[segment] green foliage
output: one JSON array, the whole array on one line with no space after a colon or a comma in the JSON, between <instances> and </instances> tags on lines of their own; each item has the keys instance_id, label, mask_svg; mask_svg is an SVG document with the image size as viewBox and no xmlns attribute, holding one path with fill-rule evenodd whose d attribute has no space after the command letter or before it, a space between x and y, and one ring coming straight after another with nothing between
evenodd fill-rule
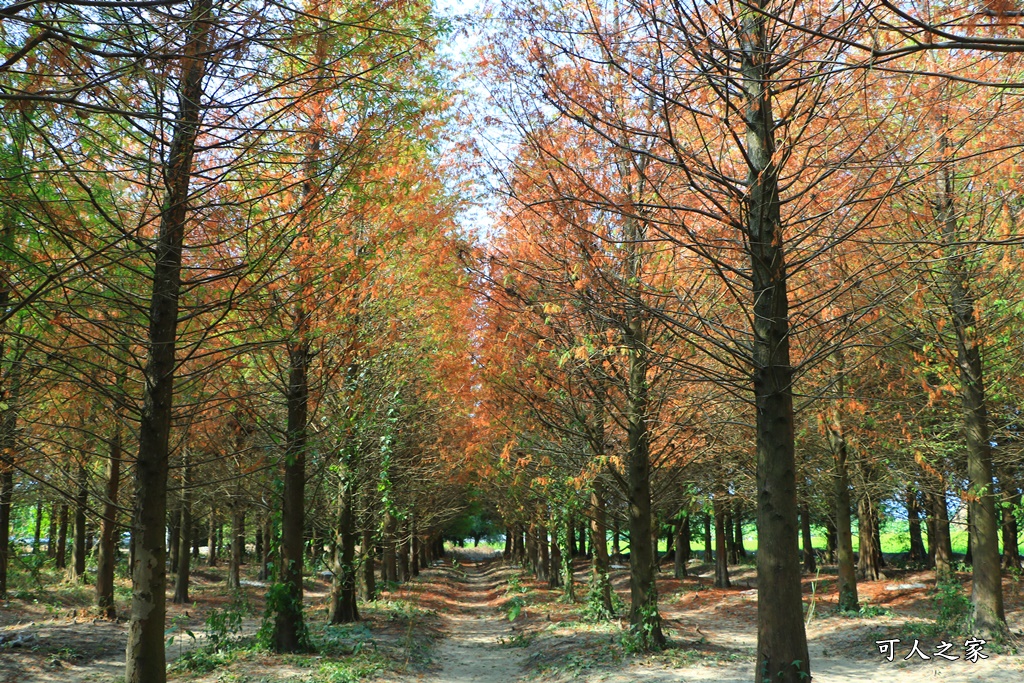
<instances>
[{"instance_id":1,"label":"green foliage","mask_svg":"<svg viewBox=\"0 0 1024 683\"><path fill-rule=\"evenodd\" d=\"M221 610L215 608L208 615L206 621L206 631L208 642L208 648L215 652L228 649L242 632L242 624L244 616L250 613L250 607L243 593L238 593L230 605Z\"/></svg>"},{"instance_id":2,"label":"green foliage","mask_svg":"<svg viewBox=\"0 0 1024 683\"><path fill-rule=\"evenodd\" d=\"M508 578L505 590L505 594L508 599L504 602L503 608L509 621L515 621L525 609L527 602L525 596L529 591L528 587L522 584L520 575L514 574Z\"/></svg>"},{"instance_id":3,"label":"green foliage","mask_svg":"<svg viewBox=\"0 0 1024 683\"><path fill-rule=\"evenodd\" d=\"M375 652L362 651L351 656L326 662L322 662L315 673L307 679L308 683L355 683L375 676L386 669L387 662L383 656Z\"/></svg>"},{"instance_id":4,"label":"green foliage","mask_svg":"<svg viewBox=\"0 0 1024 683\"><path fill-rule=\"evenodd\" d=\"M585 603L580 612L584 621L596 622L611 620L624 609L624 603L615 591L611 589L607 574L596 574L591 576ZM611 610L609 611L604 599L606 592L611 596Z\"/></svg>"},{"instance_id":5,"label":"green foliage","mask_svg":"<svg viewBox=\"0 0 1024 683\"><path fill-rule=\"evenodd\" d=\"M300 615L299 630L299 641L301 650L312 650L312 643L307 625L301 617L302 611L301 599L297 599L286 584L275 582L269 586L266 595L266 607L261 625L256 635L257 644L264 650L273 650L275 646L275 623L278 614L294 612Z\"/></svg>"},{"instance_id":6,"label":"green foliage","mask_svg":"<svg viewBox=\"0 0 1024 683\"><path fill-rule=\"evenodd\" d=\"M631 624L628 630L623 632L620 638L620 644L625 654L638 654L647 653L658 649L654 636L654 631L658 618L656 605L648 603L640 606L639 611L640 615L639 624Z\"/></svg>"},{"instance_id":7,"label":"green foliage","mask_svg":"<svg viewBox=\"0 0 1024 683\"><path fill-rule=\"evenodd\" d=\"M970 632L973 620L971 601L965 592L962 585L955 575L940 577L936 585L936 589L933 598L937 611L934 629L937 634L965 635Z\"/></svg>"}]
</instances>

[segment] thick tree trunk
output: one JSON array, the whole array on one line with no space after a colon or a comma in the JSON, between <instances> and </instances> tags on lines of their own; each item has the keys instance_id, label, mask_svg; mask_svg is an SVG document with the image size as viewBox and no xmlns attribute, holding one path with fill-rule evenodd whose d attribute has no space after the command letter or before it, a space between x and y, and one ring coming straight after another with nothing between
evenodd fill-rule
<instances>
[{"instance_id":1,"label":"thick tree trunk","mask_svg":"<svg viewBox=\"0 0 1024 683\"><path fill-rule=\"evenodd\" d=\"M303 591L305 473L308 420L308 373L309 349L303 328L308 322L300 304L294 314L299 339L289 343L288 356L290 365L287 395L287 420L280 550L281 562L279 581L283 587L275 618L274 644L277 653L294 653L307 649L302 607Z\"/></svg>"},{"instance_id":2,"label":"thick tree trunk","mask_svg":"<svg viewBox=\"0 0 1024 683\"><path fill-rule=\"evenodd\" d=\"M86 565L86 509L88 501L88 488L87 471L84 464L81 460L78 464L77 491L75 499L74 534L72 549L72 561L68 571L68 579L72 581L84 581Z\"/></svg>"},{"instance_id":3,"label":"thick tree trunk","mask_svg":"<svg viewBox=\"0 0 1024 683\"><path fill-rule=\"evenodd\" d=\"M836 551L838 543L836 526L830 517L825 519L826 540L825 559L826 564L836 564Z\"/></svg>"},{"instance_id":4,"label":"thick tree trunk","mask_svg":"<svg viewBox=\"0 0 1024 683\"><path fill-rule=\"evenodd\" d=\"M334 557L334 575L332 586L329 620L332 624L351 623L360 620L357 606L356 553L356 516L354 508L355 488L351 475L346 468L339 494L339 509L337 531L333 545Z\"/></svg>"},{"instance_id":5,"label":"thick tree trunk","mask_svg":"<svg viewBox=\"0 0 1024 683\"><path fill-rule=\"evenodd\" d=\"M884 578L878 560L881 551L876 547L875 527L876 523L876 511L874 502L865 493L858 502L859 537L858 576L866 581L876 581Z\"/></svg>"},{"instance_id":6,"label":"thick tree trunk","mask_svg":"<svg viewBox=\"0 0 1024 683\"><path fill-rule=\"evenodd\" d=\"M817 569L815 554L812 541L812 534L809 511L806 504L800 512L803 559L803 570L809 573L815 573Z\"/></svg>"},{"instance_id":7,"label":"thick tree trunk","mask_svg":"<svg viewBox=\"0 0 1024 683\"><path fill-rule=\"evenodd\" d=\"M117 503L120 479L120 465L122 457L121 431L119 423L114 426L114 432L109 445L109 457L107 461L105 474L106 484L103 506L103 516L101 520L97 567L96 592L97 606L106 619L117 619L114 597L114 587L117 540L116 536L118 507Z\"/></svg>"},{"instance_id":8,"label":"thick tree trunk","mask_svg":"<svg viewBox=\"0 0 1024 683\"><path fill-rule=\"evenodd\" d=\"M126 652L126 683L162 683L166 682L165 635L166 546L165 541L169 440L173 402L173 382L182 254L195 143L198 133L213 0L195 0L188 18L184 23L187 39L181 64L179 107L173 126L172 141L163 175L167 190L160 217L151 295L143 403L138 435L139 448L136 460L132 542L134 553L132 572L133 593Z\"/></svg>"},{"instance_id":9,"label":"thick tree trunk","mask_svg":"<svg viewBox=\"0 0 1024 683\"><path fill-rule=\"evenodd\" d=\"M385 512L382 545L383 545L382 578L385 590L392 590L398 582L397 547L396 536L397 522L390 512Z\"/></svg>"},{"instance_id":10,"label":"thick tree trunk","mask_svg":"<svg viewBox=\"0 0 1024 683\"><path fill-rule=\"evenodd\" d=\"M829 408L828 414L825 418L830 448L832 452L834 464L833 488L834 494L834 513L836 536L838 606L841 611L859 611L859 605L855 560L852 545L852 532L850 479L847 466L848 462L848 451L840 411L845 392L845 372L843 354L839 351L835 354L837 361L837 378L836 383L837 403Z\"/></svg>"},{"instance_id":11,"label":"thick tree trunk","mask_svg":"<svg viewBox=\"0 0 1024 683\"><path fill-rule=\"evenodd\" d=\"M190 568L190 550L194 528L192 516L192 469L188 453L186 449L183 462L182 479L183 483L181 496L180 515L180 531L177 573L172 601L176 604L186 604L189 600Z\"/></svg>"},{"instance_id":12,"label":"thick tree trunk","mask_svg":"<svg viewBox=\"0 0 1024 683\"><path fill-rule=\"evenodd\" d=\"M970 288L971 274L965 261L954 200L955 192L953 172L947 165L941 173L935 207L936 218L945 244L949 310L957 340L957 361L960 371L961 396L967 452L967 471L970 484L967 499L973 525L970 543L973 559L972 596L974 625L978 633L993 637L1006 630L1003 600L997 519L996 518L992 460L981 349L974 295ZM947 141L943 132L941 147L945 151Z\"/></svg>"},{"instance_id":13,"label":"thick tree trunk","mask_svg":"<svg viewBox=\"0 0 1024 683\"><path fill-rule=\"evenodd\" d=\"M595 481L593 491L591 495L591 518L590 522L592 554L592 582L600 589L600 608L606 614L610 615L614 614L613 604L611 594L611 586L608 575L610 561L608 552L605 498L603 487L600 481Z\"/></svg>"},{"instance_id":14,"label":"thick tree trunk","mask_svg":"<svg viewBox=\"0 0 1024 683\"><path fill-rule=\"evenodd\" d=\"M953 571L953 556L951 542L950 526L945 490L940 493L926 493L929 509L929 553L932 557L935 569L937 581L948 575Z\"/></svg>"},{"instance_id":15,"label":"thick tree trunk","mask_svg":"<svg viewBox=\"0 0 1024 683\"><path fill-rule=\"evenodd\" d=\"M372 530L369 523L369 518L363 523L361 542L361 547L363 567L363 587L366 600L375 600L377 591L376 584L375 559L373 536Z\"/></svg>"},{"instance_id":16,"label":"thick tree trunk","mask_svg":"<svg viewBox=\"0 0 1024 683\"><path fill-rule=\"evenodd\" d=\"M727 515L726 508L720 497L716 496L713 502L715 521L715 573L714 586L720 588L727 588L731 586L728 568L729 553L727 547L727 538L729 534L729 529L726 520Z\"/></svg>"},{"instance_id":17,"label":"thick tree trunk","mask_svg":"<svg viewBox=\"0 0 1024 683\"><path fill-rule=\"evenodd\" d=\"M775 122L770 87L775 61L766 38L766 1L760 0L740 18L740 67L744 97L748 175L745 199L746 241L751 260L753 331L753 386L756 408L755 428L757 459L756 489L758 545L757 560L758 596L758 629L756 683L768 678L773 683L804 683L811 676L804 622L797 538L797 509L793 403L792 396L793 371L790 363L787 274L784 249L785 238L780 209L778 157L774 137Z\"/></svg>"},{"instance_id":18,"label":"thick tree trunk","mask_svg":"<svg viewBox=\"0 0 1024 683\"><path fill-rule=\"evenodd\" d=\"M551 566L551 570L549 576L549 587L553 589L562 586L562 555L560 547L557 537L558 533L552 533L550 543L550 552L549 554Z\"/></svg>"}]
</instances>

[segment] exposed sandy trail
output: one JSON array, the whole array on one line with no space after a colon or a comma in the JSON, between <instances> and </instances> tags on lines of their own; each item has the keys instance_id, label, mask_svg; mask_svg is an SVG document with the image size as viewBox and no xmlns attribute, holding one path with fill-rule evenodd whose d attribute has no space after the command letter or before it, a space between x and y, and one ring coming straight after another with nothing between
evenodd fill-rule
<instances>
[{"instance_id":1,"label":"exposed sandy trail","mask_svg":"<svg viewBox=\"0 0 1024 683\"><path fill-rule=\"evenodd\" d=\"M422 679L439 683L504 683L516 680L522 675L523 650L500 645L499 638L509 638L512 634L511 625L498 610L505 578L499 562L474 562L465 564L453 572L451 581L458 586L457 605L451 614L446 614L448 635L438 646L438 660L442 666L442 671ZM467 553L464 557L468 560L474 559Z\"/></svg>"}]
</instances>

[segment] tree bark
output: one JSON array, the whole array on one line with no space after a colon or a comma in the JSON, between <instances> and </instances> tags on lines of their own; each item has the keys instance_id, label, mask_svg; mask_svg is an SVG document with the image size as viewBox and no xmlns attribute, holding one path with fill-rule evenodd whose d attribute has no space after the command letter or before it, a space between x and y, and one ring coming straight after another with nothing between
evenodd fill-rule
<instances>
[{"instance_id":1,"label":"tree bark","mask_svg":"<svg viewBox=\"0 0 1024 683\"><path fill-rule=\"evenodd\" d=\"M562 555L560 547L557 537L558 533L552 533L550 543L550 555L551 570L549 576L549 588L553 589L562 586Z\"/></svg>"},{"instance_id":2,"label":"tree bark","mask_svg":"<svg viewBox=\"0 0 1024 683\"><path fill-rule=\"evenodd\" d=\"M172 602L176 604L187 604L189 600L190 568L190 550L194 528L192 516L192 469L189 454L186 449L183 459L181 503L180 508L180 530L178 564L173 597Z\"/></svg>"},{"instance_id":3,"label":"tree bark","mask_svg":"<svg viewBox=\"0 0 1024 683\"><path fill-rule=\"evenodd\" d=\"M35 519L33 543L33 554L39 553L41 544L43 508L42 501L37 501L35 507Z\"/></svg>"},{"instance_id":4,"label":"tree bark","mask_svg":"<svg viewBox=\"0 0 1024 683\"><path fill-rule=\"evenodd\" d=\"M536 544L538 555L538 559L536 575L539 582L544 583L548 581L550 566L548 535L547 529L542 524L538 524L535 529L537 535Z\"/></svg>"},{"instance_id":5,"label":"tree bark","mask_svg":"<svg viewBox=\"0 0 1024 683\"><path fill-rule=\"evenodd\" d=\"M69 511L68 504L61 504L59 513L58 536L55 564L55 569L66 569L66 551Z\"/></svg>"},{"instance_id":6,"label":"tree bark","mask_svg":"<svg viewBox=\"0 0 1024 683\"><path fill-rule=\"evenodd\" d=\"M208 534L208 550L207 565L210 567L216 567L218 558L217 555L217 531L219 526L219 522L217 518L217 513L215 508L211 508L209 521Z\"/></svg>"},{"instance_id":7,"label":"tree bark","mask_svg":"<svg viewBox=\"0 0 1024 683\"><path fill-rule=\"evenodd\" d=\"M117 503L120 479L120 465L122 457L120 419L115 409L115 419L114 432L109 445L109 457L107 461L105 476L106 482L105 497L103 503L103 516L101 520L97 566L96 595L97 605L104 617L113 620L117 617L114 596L114 581L115 577L117 513L118 509Z\"/></svg>"},{"instance_id":8,"label":"tree bark","mask_svg":"<svg viewBox=\"0 0 1024 683\"><path fill-rule=\"evenodd\" d=\"M840 611L859 611L859 601L857 587L856 565L852 545L852 532L850 479L847 466L848 460L848 451L840 411L845 392L845 375L844 360L841 351L837 351L836 403L828 409L828 413L825 418L830 449L833 455L834 469L833 485L834 495L834 514L836 535L838 605Z\"/></svg>"},{"instance_id":9,"label":"tree bark","mask_svg":"<svg viewBox=\"0 0 1024 683\"><path fill-rule=\"evenodd\" d=\"M734 534L735 562L738 564L741 560L745 559L747 555L744 544L743 533L743 510L738 500L735 505L733 517L734 529Z\"/></svg>"},{"instance_id":10,"label":"tree bark","mask_svg":"<svg viewBox=\"0 0 1024 683\"><path fill-rule=\"evenodd\" d=\"M377 591L376 584L375 561L373 535L369 519L364 521L362 530L361 547L363 567L363 584L366 600L375 600Z\"/></svg>"},{"instance_id":11,"label":"tree bark","mask_svg":"<svg viewBox=\"0 0 1024 683\"><path fill-rule=\"evenodd\" d=\"M382 544L383 548L382 577L385 590L393 590L394 585L398 583L396 530L397 522L390 512L385 512Z\"/></svg>"},{"instance_id":12,"label":"tree bark","mask_svg":"<svg viewBox=\"0 0 1024 683\"><path fill-rule=\"evenodd\" d=\"M687 576L687 564L690 558L690 544L691 540L690 527L690 517L689 513L681 512L676 527L676 538L674 560L674 577L681 580Z\"/></svg>"},{"instance_id":13,"label":"tree bark","mask_svg":"<svg viewBox=\"0 0 1024 683\"><path fill-rule=\"evenodd\" d=\"M68 579L72 581L84 581L86 565L86 508L88 501L88 488L87 471L83 462L79 460L77 483L78 487L75 499L74 530L74 536L72 548L72 561L68 571Z\"/></svg>"},{"instance_id":14,"label":"tree bark","mask_svg":"<svg viewBox=\"0 0 1024 683\"><path fill-rule=\"evenodd\" d=\"M715 576L714 585L718 588L727 588L731 586L728 568L729 554L727 548L727 538L729 534L729 530L726 520L727 515L726 508L720 497L716 496L713 503L715 522Z\"/></svg>"},{"instance_id":15,"label":"tree bark","mask_svg":"<svg viewBox=\"0 0 1024 683\"><path fill-rule=\"evenodd\" d=\"M235 499L232 503L232 528L231 553L227 584L228 589L241 589L240 569L242 562L245 539L244 534L244 527L245 509L241 498L242 492L237 490Z\"/></svg>"},{"instance_id":16,"label":"tree bark","mask_svg":"<svg viewBox=\"0 0 1024 683\"><path fill-rule=\"evenodd\" d=\"M1006 630L1004 611L992 460L981 350L982 343L977 331L979 323L975 305L975 297L970 288L970 276L961 240L957 212L954 204L955 190L952 168L945 166L940 175L935 211L945 245L946 257L945 262L948 281L948 306L957 340L957 363L959 367L963 416L967 450L967 471L970 484L967 499L973 525L970 543L973 558L972 587L973 619L978 633L993 637ZM945 152L947 141L943 132L940 142L941 149Z\"/></svg>"},{"instance_id":17,"label":"tree bark","mask_svg":"<svg viewBox=\"0 0 1024 683\"><path fill-rule=\"evenodd\" d=\"M906 490L906 502L908 521L909 545L909 560L913 562L921 562L925 561L927 556L924 546L920 518L920 507L918 502L916 489L912 486L908 486Z\"/></svg>"},{"instance_id":18,"label":"tree bark","mask_svg":"<svg viewBox=\"0 0 1024 683\"><path fill-rule=\"evenodd\" d=\"M705 513L703 520L704 552L703 560L705 564L710 564L713 560L714 554L712 536L712 515L709 513Z\"/></svg>"},{"instance_id":19,"label":"tree bark","mask_svg":"<svg viewBox=\"0 0 1024 683\"><path fill-rule=\"evenodd\" d=\"M334 545L334 575L332 587L329 621L333 624L351 623L359 620L357 603L356 558L355 552L356 542L356 517L354 507L355 491L351 473L345 468L339 494L339 509L337 529Z\"/></svg>"},{"instance_id":20,"label":"tree bark","mask_svg":"<svg viewBox=\"0 0 1024 683\"><path fill-rule=\"evenodd\" d=\"M940 493L925 493L929 508L929 528L932 532L929 537L929 553L932 557L935 569L937 581L951 574L953 568L953 557L946 494L944 490Z\"/></svg>"},{"instance_id":21,"label":"tree bark","mask_svg":"<svg viewBox=\"0 0 1024 683\"><path fill-rule=\"evenodd\" d=\"M797 538L797 509L793 403L792 396L793 371L790 360L787 278L776 149L774 137L775 123L770 87L774 58L766 37L766 13L770 11L765 0L760 0L740 18L740 61L746 125L747 192L744 198L747 248L751 259L753 330L753 387L756 407L757 497L757 527L758 627L756 683L768 678L773 683L803 683L811 677L803 613Z\"/></svg>"},{"instance_id":22,"label":"tree bark","mask_svg":"<svg viewBox=\"0 0 1024 683\"><path fill-rule=\"evenodd\" d=\"M805 504L800 513L803 556L803 569L809 573L816 573L817 567L813 545L809 510Z\"/></svg>"},{"instance_id":23,"label":"tree bark","mask_svg":"<svg viewBox=\"0 0 1024 683\"><path fill-rule=\"evenodd\" d=\"M1004 490L1004 505L1002 509L1002 522L1001 526L1003 545L1003 553L1002 560L1004 569L1021 569L1019 549L1019 530L1017 520L1014 511L1020 507L1021 501L1021 491L1013 487L1007 487L1008 490Z\"/></svg>"},{"instance_id":24,"label":"tree bark","mask_svg":"<svg viewBox=\"0 0 1024 683\"><path fill-rule=\"evenodd\" d=\"M875 518L876 514L875 505L868 495L864 493L858 501L859 541L858 568L858 577L868 581L876 581L884 578L878 560L881 551L875 546L876 539L875 532L876 522Z\"/></svg>"},{"instance_id":25,"label":"tree bark","mask_svg":"<svg viewBox=\"0 0 1024 683\"><path fill-rule=\"evenodd\" d=\"M608 615L614 614L613 604L611 594L611 586L608 575L610 562L608 555L605 493L601 481L595 481L593 490L591 494L591 518L590 522L592 554L592 581L600 590L600 608Z\"/></svg>"},{"instance_id":26,"label":"tree bark","mask_svg":"<svg viewBox=\"0 0 1024 683\"><path fill-rule=\"evenodd\" d=\"M150 305L143 405L139 430L139 448L136 463L132 542L134 551L132 574L132 604L126 651L126 683L166 683L164 626L165 622L166 552L165 541L169 440L173 403L173 382L183 246L195 144L198 134L212 12L212 0L195 0L185 25L186 43L181 63L179 106L173 126L172 140L164 172L166 194L160 216Z\"/></svg>"}]
</instances>

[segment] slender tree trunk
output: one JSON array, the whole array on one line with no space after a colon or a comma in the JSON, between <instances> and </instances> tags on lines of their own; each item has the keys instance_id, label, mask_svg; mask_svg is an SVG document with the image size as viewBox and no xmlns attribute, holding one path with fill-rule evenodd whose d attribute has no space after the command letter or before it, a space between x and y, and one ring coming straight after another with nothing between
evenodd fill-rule
<instances>
[{"instance_id":1,"label":"slender tree trunk","mask_svg":"<svg viewBox=\"0 0 1024 683\"><path fill-rule=\"evenodd\" d=\"M715 575L714 586L720 588L727 588L731 586L728 568L729 553L726 546L729 530L726 519L727 515L726 508L720 497L716 496L713 503L715 522Z\"/></svg>"},{"instance_id":2,"label":"slender tree trunk","mask_svg":"<svg viewBox=\"0 0 1024 683\"><path fill-rule=\"evenodd\" d=\"M537 535L536 544L538 555L538 559L536 575L538 581L542 583L546 583L548 579L550 564L548 539L547 538L547 530L543 525L538 524L535 529Z\"/></svg>"},{"instance_id":3,"label":"slender tree trunk","mask_svg":"<svg viewBox=\"0 0 1024 683\"><path fill-rule=\"evenodd\" d=\"M11 517L14 489L14 469L17 446L17 400L20 393L20 364L18 349L20 344L16 343L14 357L8 358L6 323L0 322L0 482L0 599L6 599L10 556ZM1 210L3 214L0 235L0 255L5 256L13 251L15 235L16 219L13 210ZM0 311L6 311L10 300L12 283L7 276L7 261L3 257L0 261Z\"/></svg>"},{"instance_id":4,"label":"slender tree trunk","mask_svg":"<svg viewBox=\"0 0 1024 683\"><path fill-rule=\"evenodd\" d=\"M771 89L775 60L766 38L767 0L760 0L740 18L740 61L746 125L747 192L744 199L748 249L751 260L753 327L753 387L756 406L757 496L757 528L758 626L756 683L768 678L773 683L805 683L811 676L805 631L797 538L797 509L793 403L792 396L793 372L790 360L787 279L776 148L774 137L775 125Z\"/></svg>"},{"instance_id":5,"label":"slender tree trunk","mask_svg":"<svg viewBox=\"0 0 1024 683\"><path fill-rule=\"evenodd\" d=\"M186 448L183 459L182 479L183 481L180 510L180 530L178 564L174 592L172 599L175 604L187 604L189 600L190 568L190 550L194 528L192 516L192 469L189 454Z\"/></svg>"},{"instance_id":6,"label":"slender tree trunk","mask_svg":"<svg viewBox=\"0 0 1024 683\"><path fill-rule=\"evenodd\" d=\"M621 557L621 532L619 519L617 515L613 515L612 522L613 527L612 542L612 554L617 558Z\"/></svg>"},{"instance_id":7,"label":"slender tree trunk","mask_svg":"<svg viewBox=\"0 0 1024 683\"><path fill-rule=\"evenodd\" d=\"M946 166L940 175L935 212L945 245L946 257L945 261L949 290L948 303L957 341L957 361L960 371L961 394L967 452L967 471L970 483L967 499L973 525L970 543L973 558L972 587L973 618L977 632L992 637L1006 630L1001 577L998 531L996 515L992 460L981 349L974 295L970 288L971 277L961 243L959 221L954 201L956 191L952 169ZM939 145L945 151L947 144L944 131Z\"/></svg>"},{"instance_id":8,"label":"slender tree trunk","mask_svg":"<svg viewBox=\"0 0 1024 683\"><path fill-rule=\"evenodd\" d=\"M527 529L527 559L530 570L539 578L538 568L539 562L539 541L537 533L537 527L536 523L531 523Z\"/></svg>"},{"instance_id":9,"label":"slender tree trunk","mask_svg":"<svg viewBox=\"0 0 1024 683\"><path fill-rule=\"evenodd\" d=\"M211 508L209 521L208 540L208 552L207 565L210 567L216 567L218 558L217 555L217 532L219 525L217 517L217 513L215 509Z\"/></svg>"},{"instance_id":10,"label":"slender tree trunk","mask_svg":"<svg viewBox=\"0 0 1024 683\"><path fill-rule=\"evenodd\" d=\"M238 490L232 505L232 520L231 553L227 583L228 589L241 589L240 568L242 562L244 545L244 524L245 510L241 496L242 491Z\"/></svg>"},{"instance_id":11,"label":"slender tree trunk","mask_svg":"<svg viewBox=\"0 0 1024 683\"><path fill-rule=\"evenodd\" d=\"M97 606L106 619L117 619L114 595L114 587L116 554L117 504L120 480L120 465L122 457L122 447L119 417L115 417L114 433L109 443L109 457L107 461L105 474L106 486L103 504L103 516L101 520L97 566L96 593Z\"/></svg>"},{"instance_id":12,"label":"slender tree trunk","mask_svg":"<svg viewBox=\"0 0 1024 683\"><path fill-rule=\"evenodd\" d=\"M169 536L168 555L168 564L170 573L174 574L177 570L178 560L178 554L180 546L179 542L181 533L180 522L180 500L169 510L168 519Z\"/></svg>"},{"instance_id":13,"label":"slender tree trunk","mask_svg":"<svg viewBox=\"0 0 1024 683\"><path fill-rule=\"evenodd\" d=\"M404 529L400 527L399 532L400 535L397 546L397 552L399 581L405 582L409 580L411 576L409 556L410 558L410 536L407 524Z\"/></svg>"},{"instance_id":14,"label":"slender tree trunk","mask_svg":"<svg viewBox=\"0 0 1024 683\"><path fill-rule=\"evenodd\" d=\"M826 532L826 545L825 564L836 564L836 551L838 543L836 526L831 518L826 518L824 523Z\"/></svg>"},{"instance_id":15,"label":"slender tree trunk","mask_svg":"<svg viewBox=\"0 0 1024 683\"><path fill-rule=\"evenodd\" d=\"M66 569L66 551L69 511L68 504L61 504L60 508L58 530L58 538L55 565L56 569Z\"/></svg>"},{"instance_id":16,"label":"slender tree trunk","mask_svg":"<svg viewBox=\"0 0 1024 683\"><path fill-rule=\"evenodd\" d=\"M676 579L684 579L687 575L687 565L690 555L690 515L682 511L676 526L676 539L674 561L674 575Z\"/></svg>"},{"instance_id":17,"label":"slender tree trunk","mask_svg":"<svg viewBox=\"0 0 1024 683\"><path fill-rule=\"evenodd\" d=\"M913 562L923 562L926 558L926 553L924 547L920 518L920 508L917 497L917 492L913 486L908 486L906 492L906 502L908 521L909 543L909 560Z\"/></svg>"},{"instance_id":18,"label":"slender tree trunk","mask_svg":"<svg viewBox=\"0 0 1024 683\"><path fill-rule=\"evenodd\" d=\"M41 544L42 532L42 526L43 508L42 501L37 501L35 507L35 519L33 543L33 554L39 553Z\"/></svg>"},{"instance_id":19,"label":"slender tree trunk","mask_svg":"<svg viewBox=\"0 0 1024 683\"><path fill-rule=\"evenodd\" d=\"M88 490L87 471L84 464L81 460L78 464L78 475L77 482L78 488L75 500L74 531L74 540L72 548L72 562L68 572L68 578L73 581L84 581L86 565L86 510L88 499Z\"/></svg>"},{"instance_id":20,"label":"slender tree trunk","mask_svg":"<svg viewBox=\"0 0 1024 683\"><path fill-rule=\"evenodd\" d=\"M184 22L187 38L181 63L179 105L164 173L167 191L161 211L152 284L142 413L139 428L139 449L136 461L132 543L134 552L132 575L133 593L126 652L126 683L165 683L166 677L164 628L165 624L166 556L165 537L169 443L173 401L173 382L182 254L195 143L198 131L213 0L195 0L188 20Z\"/></svg>"},{"instance_id":21,"label":"slender tree trunk","mask_svg":"<svg viewBox=\"0 0 1024 683\"><path fill-rule=\"evenodd\" d=\"M806 572L811 573L815 573L817 569L815 554L812 541L812 534L809 510L805 504L800 513L803 556L803 567Z\"/></svg>"},{"instance_id":22,"label":"slender tree trunk","mask_svg":"<svg viewBox=\"0 0 1024 683\"><path fill-rule=\"evenodd\" d=\"M375 600L377 591L376 584L375 561L373 535L370 523L370 518L364 521L362 532L361 544L363 568L363 583L366 600Z\"/></svg>"},{"instance_id":23,"label":"slender tree trunk","mask_svg":"<svg viewBox=\"0 0 1024 683\"><path fill-rule=\"evenodd\" d=\"M1020 507L1021 501L1021 490L1011 487L1006 487L1010 490L1004 491L1004 505L1002 509L1002 522L1001 526L1003 545L1003 553L1002 560L1004 569L1021 569L1019 549L1019 530L1017 520L1014 511Z\"/></svg>"},{"instance_id":24,"label":"slender tree trunk","mask_svg":"<svg viewBox=\"0 0 1024 683\"><path fill-rule=\"evenodd\" d=\"M706 513L703 518L704 544L704 556L703 560L705 564L710 564L713 560L714 554L712 536L712 516L710 513Z\"/></svg>"},{"instance_id":25,"label":"slender tree trunk","mask_svg":"<svg viewBox=\"0 0 1024 683\"><path fill-rule=\"evenodd\" d=\"M591 511L592 517L590 522L592 554L592 580L600 591L600 608L608 615L614 614L613 604L611 594L611 586L608 575L610 562L608 553L605 496L603 486L600 481L595 481L593 491L591 495Z\"/></svg>"},{"instance_id":26,"label":"slender tree trunk","mask_svg":"<svg viewBox=\"0 0 1024 683\"><path fill-rule=\"evenodd\" d=\"M49 520L47 540L47 547L46 554L49 559L56 555L57 531L57 522L59 515L59 505L55 503L49 506Z\"/></svg>"},{"instance_id":27,"label":"slender tree trunk","mask_svg":"<svg viewBox=\"0 0 1024 683\"><path fill-rule=\"evenodd\" d=\"M0 454L0 599L7 599L8 567L9 568L11 512L14 488L13 473L13 465L9 463L7 452L7 444L3 444L4 450ZM15 411L11 410L7 412L13 413Z\"/></svg>"},{"instance_id":28,"label":"slender tree trunk","mask_svg":"<svg viewBox=\"0 0 1024 683\"><path fill-rule=\"evenodd\" d=\"M733 518L734 527L735 531L734 536L734 544L737 563L746 558L747 554L744 546L743 531L743 510L738 500L735 507Z\"/></svg>"}]
</instances>

